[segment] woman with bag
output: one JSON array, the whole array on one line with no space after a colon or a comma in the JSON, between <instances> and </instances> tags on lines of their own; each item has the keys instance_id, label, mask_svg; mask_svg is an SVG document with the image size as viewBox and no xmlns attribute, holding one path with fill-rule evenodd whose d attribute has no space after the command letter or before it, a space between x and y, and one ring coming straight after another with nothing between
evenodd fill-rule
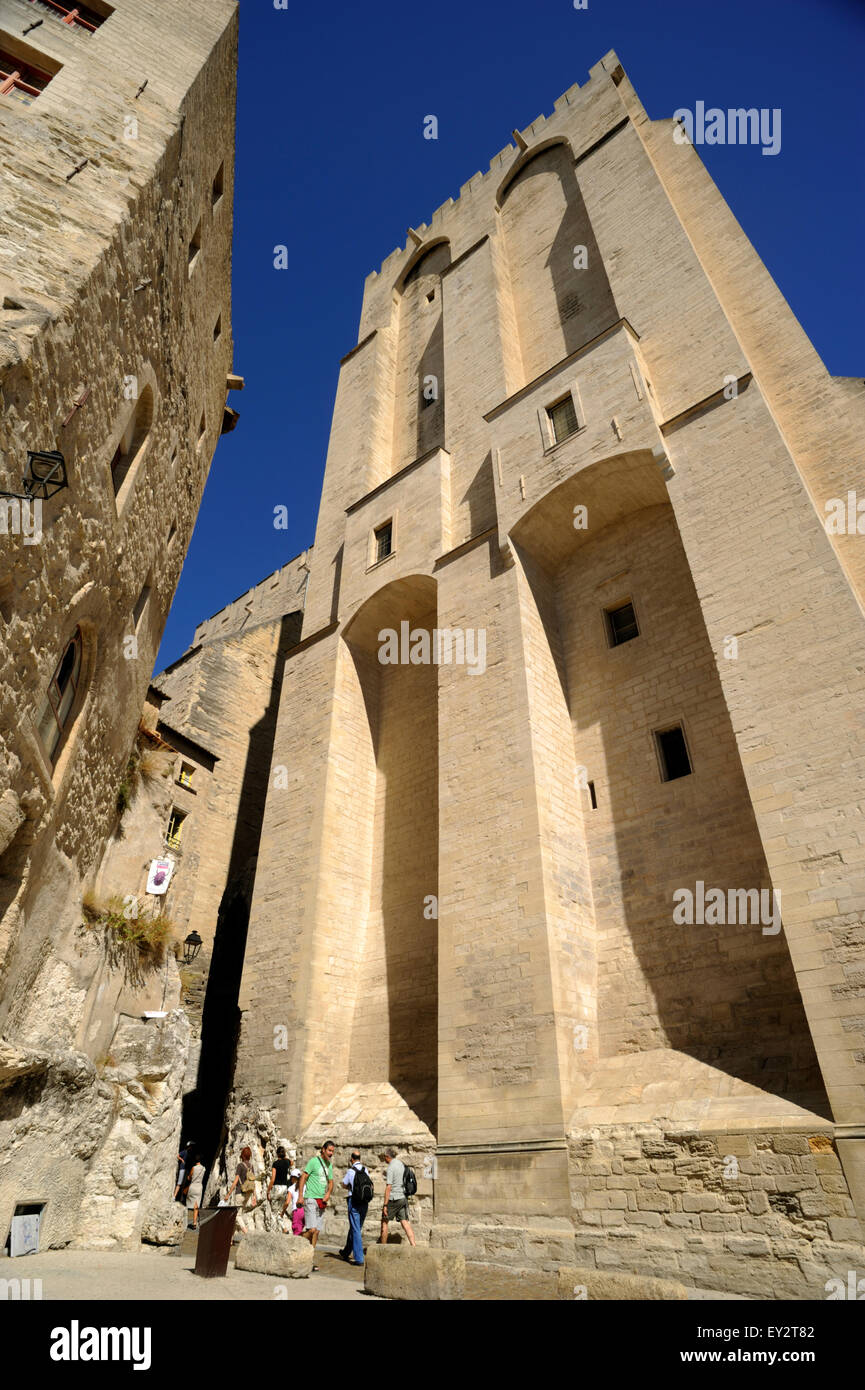
<instances>
[{"instance_id":1,"label":"woman with bag","mask_svg":"<svg viewBox=\"0 0 865 1390\"><path fill-rule=\"evenodd\" d=\"M237 1166L235 1176L225 1198L226 1203L230 1202L233 1192L237 1187L237 1195L235 1199L235 1204L238 1209L237 1226L243 1234L247 1233L248 1227L243 1217L242 1213L256 1206L255 1188L256 1180L251 1164L252 1153L250 1147L246 1146L241 1151L240 1160Z\"/></svg>"}]
</instances>

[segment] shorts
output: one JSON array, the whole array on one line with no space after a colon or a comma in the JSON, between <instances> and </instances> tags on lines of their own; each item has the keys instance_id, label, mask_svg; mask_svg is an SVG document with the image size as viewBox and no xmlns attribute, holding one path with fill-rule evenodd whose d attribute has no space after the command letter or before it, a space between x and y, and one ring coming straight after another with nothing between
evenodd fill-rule
<instances>
[{"instance_id":1,"label":"shorts","mask_svg":"<svg viewBox=\"0 0 865 1390\"><path fill-rule=\"evenodd\" d=\"M325 1210L319 1209L317 1200L304 1198L303 1204L304 1214L304 1231L314 1230L319 1231L323 1229Z\"/></svg>"},{"instance_id":2,"label":"shorts","mask_svg":"<svg viewBox=\"0 0 865 1390\"><path fill-rule=\"evenodd\" d=\"M390 1197L387 1208L387 1221L399 1221L408 1220L408 1203L406 1197L398 1198Z\"/></svg>"}]
</instances>

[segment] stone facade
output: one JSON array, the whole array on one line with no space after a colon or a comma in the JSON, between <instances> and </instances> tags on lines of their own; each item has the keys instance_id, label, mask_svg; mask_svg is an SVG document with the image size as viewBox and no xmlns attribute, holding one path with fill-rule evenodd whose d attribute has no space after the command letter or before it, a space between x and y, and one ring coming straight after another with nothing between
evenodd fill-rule
<instances>
[{"instance_id":1,"label":"stone facade","mask_svg":"<svg viewBox=\"0 0 865 1390\"><path fill-rule=\"evenodd\" d=\"M229 1127L232 1152L257 1109L302 1152L326 1129L342 1150L356 1141L364 1109L386 1084L406 1107L405 1129L436 1138L433 1244L508 1263L659 1272L698 1285L784 1297L820 1296L822 1282L865 1260L865 1083L862 1010L863 878L862 551L855 537L827 533L825 504L864 482L857 450L865 415L863 382L831 379L689 144L676 139L672 120L649 120L614 53L570 89L367 278L357 346L343 358L300 638L284 665L272 763L289 775L268 785L240 1000L242 1019ZM678 892L702 884L745 906L735 923L706 914L687 926L673 916ZM383 663L384 635L404 623L417 655ZM746 910L761 894L780 894L784 925ZM461 660L454 633L484 640L484 660ZM613 615L629 603L636 631L617 643ZM445 629L453 660L423 657Z\"/></svg>"},{"instance_id":2,"label":"stone facade","mask_svg":"<svg viewBox=\"0 0 865 1390\"><path fill-rule=\"evenodd\" d=\"M189 1027L178 1005L179 983L172 955L138 958L82 916L82 897L104 889L133 900L143 891L141 827L162 815L158 796L135 800L122 837L127 777L152 668L224 417L232 360L230 285L237 32L234 0L116 0L93 30L23 0L1 0L0 47L13 70L0 93L3 240L0 249L0 471L5 489L19 490L28 450L57 450L64 456L69 487L43 504L41 538L24 535L14 506L4 504L0 543L0 789L0 1033L11 1058L0 1092L0 1238L5 1242L16 1203L45 1202L41 1243L134 1243L171 1189Z\"/></svg>"}]
</instances>

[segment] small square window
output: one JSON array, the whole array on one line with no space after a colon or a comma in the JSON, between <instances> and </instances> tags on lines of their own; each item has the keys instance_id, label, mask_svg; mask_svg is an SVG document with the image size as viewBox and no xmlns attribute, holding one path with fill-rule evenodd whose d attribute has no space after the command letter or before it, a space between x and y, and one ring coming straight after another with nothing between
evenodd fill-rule
<instances>
[{"instance_id":1,"label":"small square window","mask_svg":"<svg viewBox=\"0 0 865 1390\"><path fill-rule=\"evenodd\" d=\"M41 94L61 68L60 64L5 33L0 33L1 44L0 49L0 95L8 96L19 103L29 105ZM35 61L26 61L32 57Z\"/></svg>"},{"instance_id":2,"label":"small square window","mask_svg":"<svg viewBox=\"0 0 865 1390\"><path fill-rule=\"evenodd\" d=\"M692 769L683 730L678 726L665 730L656 732L655 737L661 771L662 780L668 782L691 774Z\"/></svg>"},{"instance_id":3,"label":"small square window","mask_svg":"<svg viewBox=\"0 0 865 1390\"><path fill-rule=\"evenodd\" d=\"M639 630L632 602L629 601L605 611L609 644L613 647L620 645L631 640L639 635Z\"/></svg>"},{"instance_id":4,"label":"small square window","mask_svg":"<svg viewBox=\"0 0 865 1390\"><path fill-rule=\"evenodd\" d=\"M374 563L378 563L392 553L393 545L393 526L392 521L388 521L374 531Z\"/></svg>"},{"instance_id":5,"label":"small square window","mask_svg":"<svg viewBox=\"0 0 865 1390\"><path fill-rule=\"evenodd\" d=\"M191 790L193 786L193 779L195 770L194 766L184 761L180 766L177 777L177 781L180 786Z\"/></svg>"},{"instance_id":6,"label":"small square window","mask_svg":"<svg viewBox=\"0 0 865 1390\"><path fill-rule=\"evenodd\" d=\"M573 398L569 392L567 396L547 409L555 443L559 443L577 431L579 427Z\"/></svg>"}]
</instances>

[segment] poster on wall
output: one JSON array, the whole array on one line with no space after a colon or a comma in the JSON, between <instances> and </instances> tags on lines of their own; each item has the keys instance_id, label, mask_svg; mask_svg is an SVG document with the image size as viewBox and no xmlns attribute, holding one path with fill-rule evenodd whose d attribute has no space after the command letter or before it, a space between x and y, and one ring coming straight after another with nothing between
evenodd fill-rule
<instances>
[{"instance_id":1,"label":"poster on wall","mask_svg":"<svg viewBox=\"0 0 865 1390\"><path fill-rule=\"evenodd\" d=\"M153 859L151 863L148 878L146 892L152 894L163 894L167 891L176 863L170 859Z\"/></svg>"}]
</instances>

